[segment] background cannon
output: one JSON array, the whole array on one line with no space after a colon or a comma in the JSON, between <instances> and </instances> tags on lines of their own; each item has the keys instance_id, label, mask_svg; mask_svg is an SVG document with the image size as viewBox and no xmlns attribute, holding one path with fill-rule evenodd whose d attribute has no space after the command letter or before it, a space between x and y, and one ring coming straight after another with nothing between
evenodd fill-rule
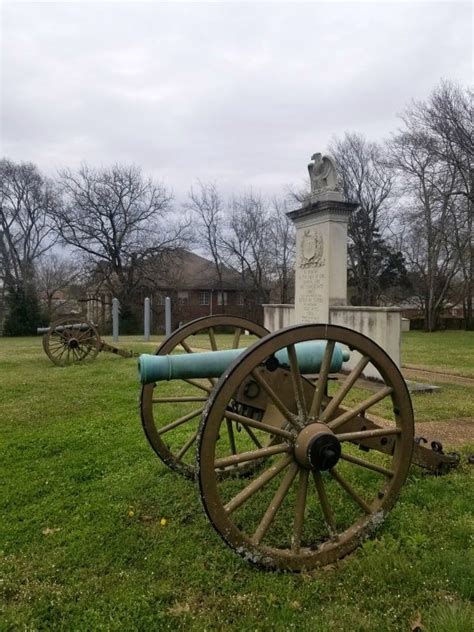
<instances>
[{"instance_id":1,"label":"background cannon","mask_svg":"<svg viewBox=\"0 0 474 632\"><path fill-rule=\"evenodd\" d=\"M195 471L204 508L211 522L225 542L246 559L269 568L300 570L330 563L351 551L383 521L393 505L406 478L414 451L417 464L439 471L441 466L458 464L455 457L434 452L415 444L413 414L410 397L404 380L398 368L381 348L363 335L345 328L327 325L301 325L270 334L230 360L216 386L209 378L209 399L206 405L172 421L164 420L158 432L161 440L166 440L167 433L181 431L180 442L187 436L186 451L196 442ZM322 346L322 354L315 366L303 365L298 358L298 347L316 342ZM350 369L333 365L333 356L338 346L351 351ZM362 374L369 364L379 373L380 381L367 381ZM141 361L143 379L156 379L157 374L146 375L154 359ZM198 380L205 379L206 372L195 374L197 356L186 359ZM182 381L188 377L182 365L177 373ZM193 419L193 431L185 428Z\"/></svg>"},{"instance_id":2,"label":"background cannon","mask_svg":"<svg viewBox=\"0 0 474 632\"><path fill-rule=\"evenodd\" d=\"M66 318L55 321L48 327L37 329L37 333L43 335L43 349L52 362L60 367L86 360L94 360L101 351L112 353L129 358L139 355L132 351L121 349L107 343L101 339L97 326L88 321L75 318Z\"/></svg>"}]
</instances>

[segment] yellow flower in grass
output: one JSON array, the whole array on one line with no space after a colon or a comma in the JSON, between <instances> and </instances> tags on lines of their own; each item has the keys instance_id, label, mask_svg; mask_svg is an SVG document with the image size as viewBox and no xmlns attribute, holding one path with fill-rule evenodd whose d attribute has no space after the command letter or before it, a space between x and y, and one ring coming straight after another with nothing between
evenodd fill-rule
<instances>
[{"instance_id":1,"label":"yellow flower in grass","mask_svg":"<svg viewBox=\"0 0 474 632\"><path fill-rule=\"evenodd\" d=\"M167 519L165 518L161 518L160 521L160 526L166 526L167 523Z\"/></svg>"}]
</instances>

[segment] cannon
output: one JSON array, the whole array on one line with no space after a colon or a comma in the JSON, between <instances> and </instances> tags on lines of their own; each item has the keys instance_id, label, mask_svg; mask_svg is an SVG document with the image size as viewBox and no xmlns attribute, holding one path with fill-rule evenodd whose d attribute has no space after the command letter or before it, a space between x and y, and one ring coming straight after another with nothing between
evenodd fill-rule
<instances>
[{"instance_id":1,"label":"cannon","mask_svg":"<svg viewBox=\"0 0 474 632\"><path fill-rule=\"evenodd\" d=\"M353 550L382 523L395 502L413 462L439 474L458 464L458 457L430 450L415 442L413 413L409 391L399 370L384 350L364 335L340 326L309 324L287 328L259 339L246 349L216 350L200 354L189 343L181 344L181 354L168 357L140 356L139 367L142 386L142 419L147 437L159 456L174 469L197 480L203 506L212 525L227 544L247 560L266 568L298 571L330 564ZM366 380L364 370L371 364L380 379ZM179 385L191 385L197 394L180 394ZM161 393L161 383L168 380L166 395ZM191 455L191 446L195 446L194 464ZM200 323L189 326L199 332ZM208 320L207 329L215 329Z\"/></svg>"},{"instance_id":2,"label":"cannon","mask_svg":"<svg viewBox=\"0 0 474 632\"><path fill-rule=\"evenodd\" d=\"M37 328L37 334L43 335L43 349L52 362L59 366L63 366L88 360L94 360L100 351L107 352L128 358L138 356L135 352L118 348L102 340L96 325L86 320L79 322L75 319L65 318L54 322L48 327Z\"/></svg>"}]
</instances>

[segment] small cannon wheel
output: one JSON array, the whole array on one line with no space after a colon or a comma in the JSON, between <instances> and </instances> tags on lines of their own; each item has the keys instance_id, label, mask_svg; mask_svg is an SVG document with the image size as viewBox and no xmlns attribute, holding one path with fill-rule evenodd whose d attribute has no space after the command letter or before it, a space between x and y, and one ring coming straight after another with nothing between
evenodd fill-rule
<instances>
[{"instance_id":1,"label":"small cannon wheel","mask_svg":"<svg viewBox=\"0 0 474 632\"><path fill-rule=\"evenodd\" d=\"M159 458L172 469L184 476L193 479L195 475L194 460L194 450L200 418L209 396L217 380L210 378L206 380L174 380L165 385L161 383L144 385L141 392L141 418L145 434L151 446ZM197 319L182 326L165 339L155 352L156 355L166 355L174 353L188 353L219 350L216 335L222 332L227 333L223 348L244 348L251 342L266 335L269 330L249 320L232 316L216 315ZM234 428L230 424L224 434L230 449L235 449L234 445L238 440L239 433L234 433ZM243 472L244 467L230 469ZM245 331L249 332L250 336L244 335Z\"/></svg>"},{"instance_id":2,"label":"small cannon wheel","mask_svg":"<svg viewBox=\"0 0 474 632\"><path fill-rule=\"evenodd\" d=\"M300 571L331 563L349 553L381 524L394 503L408 473L412 454L414 427L411 400L401 373L383 349L362 334L342 327L327 325L300 325L271 334L254 345L235 361L214 389L202 418L198 440L197 474L202 502L211 523L226 543L245 559L265 568ZM263 447L250 447L245 451L230 457L221 453L218 438L227 420L254 428L255 420L231 413L233 402L242 397L242 386L252 379L267 397L267 412L259 429L254 430ZM326 340L318 376L300 373L295 347L298 342ZM219 477L220 467L247 462L264 461L249 477L228 479ZM351 351L350 363L337 374L329 374L335 342ZM363 372L371 365L379 373L379 381L365 379ZM274 354L286 348L287 365L280 365Z\"/></svg>"},{"instance_id":3,"label":"small cannon wheel","mask_svg":"<svg viewBox=\"0 0 474 632\"><path fill-rule=\"evenodd\" d=\"M85 360L94 360L99 352L101 347L101 338L96 328L91 322L77 318L65 318L56 321L51 324L48 332L43 335L43 347L45 352L54 364L61 366L65 366Z\"/></svg>"}]
</instances>

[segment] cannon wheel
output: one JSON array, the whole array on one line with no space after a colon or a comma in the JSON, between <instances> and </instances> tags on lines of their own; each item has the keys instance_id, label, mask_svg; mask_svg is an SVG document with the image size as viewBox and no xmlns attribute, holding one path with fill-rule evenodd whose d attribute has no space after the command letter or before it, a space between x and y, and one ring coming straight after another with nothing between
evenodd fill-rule
<instances>
[{"instance_id":1,"label":"cannon wheel","mask_svg":"<svg viewBox=\"0 0 474 632\"><path fill-rule=\"evenodd\" d=\"M85 360L94 360L101 349L101 338L95 326L91 322L77 318L66 318L55 321L51 324L48 332L43 335L43 347L45 352L53 363L59 366L65 366ZM73 327L80 322L87 327Z\"/></svg>"},{"instance_id":2,"label":"cannon wheel","mask_svg":"<svg viewBox=\"0 0 474 632\"><path fill-rule=\"evenodd\" d=\"M162 385L151 384L143 385L141 393L141 418L145 434L151 446L159 458L172 469L186 477L194 479L195 471L191 448L195 445L200 417L216 380L173 380L173 386L179 395L168 397L159 393L164 390ZM165 339L155 352L156 355L166 355L176 352L185 352L217 350L216 333L224 328L226 332L231 332L228 339L231 348L239 348L246 339L245 331L259 338L268 334L268 330L254 322L238 317L222 315L216 315L197 319L182 326ZM169 419L169 405L175 405L174 420ZM200 344L205 348L195 348L196 336L200 336Z\"/></svg>"},{"instance_id":3,"label":"cannon wheel","mask_svg":"<svg viewBox=\"0 0 474 632\"><path fill-rule=\"evenodd\" d=\"M351 551L381 523L394 503L408 473L413 449L413 414L411 402L404 380L395 364L379 346L363 335L342 327L327 325L302 325L281 330L258 342L235 361L213 391L201 422L197 458L197 477L204 508L213 526L228 545L247 560L267 568L300 571L332 563ZM259 383L268 398L268 404L281 415L277 430L270 420L260 432L279 439L262 448L256 448L231 458L220 455L217 439L232 402L250 376ZM294 344L309 340L327 340L326 349L318 377L304 376L299 373ZM218 477L218 468L233 462L246 462L263 459L264 463L249 478L228 480ZM351 349L351 368L343 375L329 375L330 357L336 341ZM275 368L269 360L276 351L287 347L290 366ZM371 382L361 378L364 368L372 363L382 377L380 382ZM370 413L375 411L378 421L383 414L383 423L374 429ZM240 425L255 423L239 416Z\"/></svg>"}]
</instances>

